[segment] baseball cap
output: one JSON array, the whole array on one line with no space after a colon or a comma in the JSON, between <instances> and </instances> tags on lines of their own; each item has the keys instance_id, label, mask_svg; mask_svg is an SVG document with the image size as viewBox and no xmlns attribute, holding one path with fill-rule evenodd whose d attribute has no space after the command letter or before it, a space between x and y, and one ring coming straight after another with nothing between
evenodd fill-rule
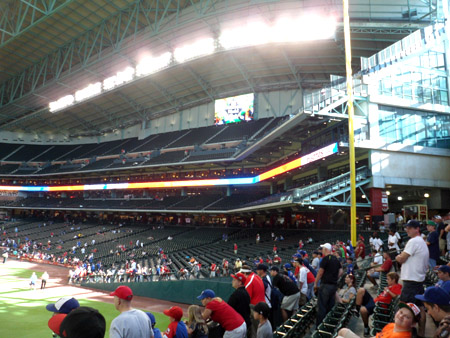
<instances>
[{"instance_id":1,"label":"baseball cap","mask_svg":"<svg viewBox=\"0 0 450 338\"><path fill-rule=\"evenodd\" d=\"M432 221L427 221L427 225L434 226L436 226L436 223Z\"/></svg>"},{"instance_id":2,"label":"baseball cap","mask_svg":"<svg viewBox=\"0 0 450 338\"><path fill-rule=\"evenodd\" d=\"M299 253L303 256L307 254L307 252L303 250L300 250Z\"/></svg>"},{"instance_id":3,"label":"baseball cap","mask_svg":"<svg viewBox=\"0 0 450 338\"><path fill-rule=\"evenodd\" d=\"M149 318L151 322L152 325L155 325L156 323L156 319L154 315L150 312L146 312L146 314Z\"/></svg>"},{"instance_id":4,"label":"baseball cap","mask_svg":"<svg viewBox=\"0 0 450 338\"><path fill-rule=\"evenodd\" d=\"M297 253L292 256L295 258L302 258L302 255L299 253Z\"/></svg>"},{"instance_id":5,"label":"baseball cap","mask_svg":"<svg viewBox=\"0 0 450 338\"><path fill-rule=\"evenodd\" d=\"M62 322L65 318L68 315L64 313L56 313L49 319L48 324L48 326L52 332L53 332L57 335L60 336L60 327Z\"/></svg>"},{"instance_id":6,"label":"baseball cap","mask_svg":"<svg viewBox=\"0 0 450 338\"><path fill-rule=\"evenodd\" d=\"M183 310L178 306L174 306L169 309L164 310L163 313L167 316L174 318L176 321L180 321L183 315Z\"/></svg>"},{"instance_id":7,"label":"baseball cap","mask_svg":"<svg viewBox=\"0 0 450 338\"><path fill-rule=\"evenodd\" d=\"M269 269L272 271L276 271L279 272L279 268L277 266L273 266Z\"/></svg>"},{"instance_id":8,"label":"baseball cap","mask_svg":"<svg viewBox=\"0 0 450 338\"><path fill-rule=\"evenodd\" d=\"M268 266L264 264L259 264L256 268L256 270L261 270L266 271L268 270Z\"/></svg>"},{"instance_id":9,"label":"baseball cap","mask_svg":"<svg viewBox=\"0 0 450 338\"><path fill-rule=\"evenodd\" d=\"M115 291L111 293L110 292L110 296L116 296L121 299L127 300L131 300L133 297L133 293L131 289L127 286L122 285L122 286L117 287Z\"/></svg>"},{"instance_id":10,"label":"baseball cap","mask_svg":"<svg viewBox=\"0 0 450 338\"><path fill-rule=\"evenodd\" d=\"M435 219L441 220L443 218L439 215L436 215L432 217Z\"/></svg>"},{"instance_id":11,"label":"baseball cap","mask_svg":"<svg viewBox=\"0 0 450 338\"><path fill-rule=\"evenodd\" d=\"M286 263L285 265L284 263L284 268L288 269L288 270L292 268L292 265L288 263Z\"/></svg>"},{"instance_id":12,"label":"baseball cap","mask_svg":"<svg viewBox=\"0 0 450 338\"><path fill-rule=\"evenodd\" d=\"M201 294L197 297L197 299L202 300L206 298L214 298L215 296L215 294L213 290L209 289L204 289Z\"/></svg>"},{"instance_id":13,"label":"baseball cap","mask_svg":"<svg viewBox=\"0 0 450 338\"><path fill-rule=\"evenodd\" d=\"M440 287L428 287L423 295L416 295L415 298L422 301L439 305L450 305L450 294L442 288Z\"/></svg>"},{"instance_id":14,"label":"baseball cap","mask_svg":"<svg viewBox=\"0 0 450 338\"><path fill-rule=\"evenodd\" d=\"M64 338L103 338L106 330L106 324L105 319L99 311L90 307L79 307L68 314L62 322L60 328L60 336Z\"/></svg>"},{"instance_id":15,"label":"baseball cap","mask_svg":"<svg viewBox=\"0 0 450 338\"><path fill-rule=\"evenodd\" d=\"M441 265L438 269L440 271L445 273L449 273L450 275L450 266L445 265Z\"/></svg>"},{"instance_id":16,"label":"baseball cap","mask_svg":"<svg viewBox=\"0 0 450 338\"><path fill-rule=\"evenodd\" d=\"M240 281L245 284L246 280L246 276L243 274L239 272L235 274L236 275L231 274L231 277L235 279Z\"/></svg>"},{"instance_id":17,"label":"baseball cap","mask_svg":"<svg viewBox=\"0 0 450 338\"><path fill-rule=\"evenodd\" d=\"M67 314L81 305L79 303L75 298L71 297L63 297L58 300L55 304L48 304L46 307L47 310L53 312L62 313Z\"/></svg>"},{"instance_id":18,"label":"baseball cap","mask_svg":"<svg viewBox=\"0 0 450 338\"><path fill-rule=\"evenodd\" d=\"M410 220L406 225L408 227L420 228L420 222L414 220Z\"/></svg>"},{"instance_id":19,"label":"baseball cap","mask_svg":"<svg viewBox=\"0 0 450 338\"><path fill-rule=\"evenodd\" d=\"M414 317L414 319L417 323L418 322L420 314L420 309L416 304L412 303L406 303L400 302L398 306L400 308L406 308L412 312Z\"/></svg>"},{"instance_id":20,"label":"baseball cap","mask_svg":"<svg viewBox=\"0 0 450 338\"><path fill-rule=\"evenodd\" d=\"M330 243L326 243L322 245L319 246L322 248L324 248L330 251L332 251L332 247Z\"/></svg>"}]
</instances>

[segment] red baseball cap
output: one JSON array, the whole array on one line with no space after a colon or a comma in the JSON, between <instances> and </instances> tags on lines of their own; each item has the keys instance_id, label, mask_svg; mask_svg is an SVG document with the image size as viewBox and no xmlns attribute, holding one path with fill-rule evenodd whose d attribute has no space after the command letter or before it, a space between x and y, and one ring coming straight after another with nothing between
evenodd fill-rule
<instances>
[{"instance_id":1,"label":"red baseball cap","mask_svg":"<svg viewBox=\"0 0 450 338\"><path fill-rule=\"evenodd\" d=\"M122 285L122 286L117 287L115 291L111 293L110 292L110 296L116 296L121 299L127 300L131 300L133 297L133 293L131 289L127 286Z\"/></svg>"},{"instance_id":2,"label":"red baseball cap","mask_svg":"<svg viewBox=\"0 0 450 338\"><path fill-rule=\"evenodd\" d=\"M55 313L49 320L48 322L48 326L51 330L53 332L59 336L60 336L60 327L63 320L64 320L67 315L68 314L59 313Z\"/></svg>"},{"instance_id":3,"label":"red baseball cap","mask_svg":"<svg viewBox=\"0 0 450 338\"><path fill-rule=\"evenodd\" d=\"M239 272L240 273L234 274L236 275L231 274L231 277L242 282L244 285L246 281L246 276L244 274Z\"/></svg>"},{"instance_id":4,"label":"red baseball cap","mask_svg":"<svg viewBox=\"0 0 450 338\"><path fill-rule=\"evenodd\" d=\"M176 306L174 306L169 309L164 310L163 313L167 316L174 318L176 321L180 321L183 315L183 311L180 307Z\"/></svg>"}]
</instances>

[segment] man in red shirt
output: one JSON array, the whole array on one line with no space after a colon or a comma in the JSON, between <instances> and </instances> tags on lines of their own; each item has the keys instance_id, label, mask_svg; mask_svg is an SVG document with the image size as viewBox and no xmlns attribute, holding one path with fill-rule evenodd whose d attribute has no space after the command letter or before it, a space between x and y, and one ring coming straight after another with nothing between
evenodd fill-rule
<instances>
[{"instance_id":1,"label":"man in red shirt","mask_svg":"<svg viewBox=\"0 0 450 338\"><path fill-rule=\"evenodd\" d=\"M391 270L393 263L390 257L390 255L386 250L383 254L383 257L384 261L382 265L378 267L374 268L374 273L372 274L367 274L367 278L372 282L375 287L378 287L378 285L375 279L375 278L379 278L380 273L383 272L387 273Z\"/></svg>"},{"instance_id":2,"label":"man in red shirt","mask_svg":"<svg viewBox=\"0 0 450 338\"><path fill-rule=\"evenodd\" d=\"M232 307L219 297L215 297L214 290L206 289L197 297L205 308L202 315L205 320L210 319L220 324L225 330L224 338L245 338L247 331L246 323L240 314L235 311Z\"/></svg>"},{"instance_id":3,"label":"man in red shirt","mask_svg":"<svg viewBox=\"0 0 450 338\"><path fill-rule=\"evenodd\" d=\"M257 274L253 273L250 266L244 265L240 271L242 273L246 276L245 288L248 293L250 297L250 303L251 313L250 317L252 320L251 333L250 337L254 338L256 335L257 329L259 322L253 318L253 310L254 306L260 302L265 302L265 289L264 284L261 278Z\"/></svg>"},{"instance_id":4,"label":"man in red shirt","mask_svg":"<svg viewBox=\"0 0 450 338\"><path fill-rule=\"evenodd\" d=\"M362 259L366 258L365 257L365 249L364 240L360 239L359 240L356 247L355 252L355 258L358 259L360 257Z\"/></svg>"}]
</instances>

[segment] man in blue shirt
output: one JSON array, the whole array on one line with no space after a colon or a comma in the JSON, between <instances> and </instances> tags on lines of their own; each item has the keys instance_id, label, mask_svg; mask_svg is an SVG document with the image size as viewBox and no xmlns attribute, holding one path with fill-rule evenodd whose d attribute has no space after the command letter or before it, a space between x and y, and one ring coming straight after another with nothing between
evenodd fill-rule
<instances>
[{"instance_id":1,"label":"man in blue shirt","mask_svg":"<svg viewBox=\"0 0 450 338\"><path fill-rule=\"evenodd\" d=\"M429 265L431 269L434 269L436 266L440 256L439 243L439 234L436 230L436 225L434 222L430 221L428 222L427 223L427 229L429 233L427 237L427 244L429 251Z\"/></svg>"}]
</instances>

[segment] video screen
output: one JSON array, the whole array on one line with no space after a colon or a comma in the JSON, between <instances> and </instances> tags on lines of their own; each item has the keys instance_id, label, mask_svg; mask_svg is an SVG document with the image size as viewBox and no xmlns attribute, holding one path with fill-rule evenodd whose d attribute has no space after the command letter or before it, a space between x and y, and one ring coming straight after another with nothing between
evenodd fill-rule
<instances>
[{"instance_id":1,"label":"video screen","mask_svg":"<svg viewBox=\"0 0 450 338\"><path fill-rule=\"evenodd\" d=\"M215 103L215 125L220 125L239 122L245 121L249 121L253 120L254 114L254 93L249 93L251 94L247 94L216 100Z\"/></svg>"}]
</instances>

